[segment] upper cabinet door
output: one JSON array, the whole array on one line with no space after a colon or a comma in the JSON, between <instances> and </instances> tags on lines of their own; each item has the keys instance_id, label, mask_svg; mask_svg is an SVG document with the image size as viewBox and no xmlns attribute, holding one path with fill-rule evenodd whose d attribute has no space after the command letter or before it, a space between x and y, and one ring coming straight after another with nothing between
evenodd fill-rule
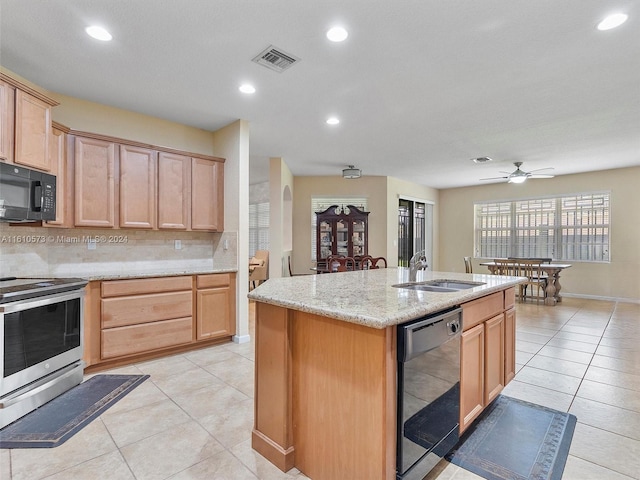
<instances>
[{"instance_id":1,"label":"upper cabinet door","mask_svg":"<svg viewBox=\"0 0 640 480\"><path fill-rule=\"evenodd\" d=\"M50 155L51 173L56 176L56 217L54 221L43 222L44 226L70 227L71 220L68 211L68 203L69 191L66 146L66 134L62 131L56 128L52 128L50 139L50 146L49 151Z\"/></svg>"},{"instance_id":2,"label":"upper cabinet door","mask_svg":"<svg viewBox=\"0 0 640 480\"><path fill-rule=\"evenodd\" d=\"M223 188L224 184L223 171L223 163L211 160L192 158L192 219L192 230L200 230L223 231L224 225L224 195Z\"/></svg>"},{"instance_id":3,"label":"upper cabinet door","mask_svg":"<svg viewBox=\"0 0 640 480\"><path fill-rule=\"evenodd\" d=\"M6 82L0 81L0 160L13 162L14 156L14 145L13 141L14 127L14 114L15 88Z\"/></svg>"},{"instance_id":4,"label":"upper cabinet door","mask_svg":"<svg viewBox=\"0 0 640 480\"><path fill-rule=\"evenodd\" d=\"M115 144L107 141L77 137L75 143L75 226L100 227L115 227L115 189L114 172L116 153Z\"/></svg>"},{"instance_id":5,"label":"upper cabinet door","mask_svg":"<svg viewBox=\"0 0 640 480\"><path fill-rule=\"evenodd\" d=\"M160 152L158 160L158 193L157 197L158 207L158 229L167 229L186 230L190 228L191 182L191 157L164 152Z\"/></svg>"},{"instance_id":6,"label":"upper cabinet door","mask_svg":"<svg viewBox=\"0 0 640 480\"><path fill-rule=\"evenodd\" d=\"M157 154L154 150L132 146L120 145L119 182L120 227L152 229L156 227L156 182Z\"/></svg>"},{"instance_id":7,"label":"upper cabinet door","mask_svg":"<svg viewBox=\"0 0 640 480\"><path fill-rule=\"evenodd\" d=\"M51 106L43 101L17 88L15 98L15 163L50 172L49 140L51 125Z\"/></svg>"}]
</instances>

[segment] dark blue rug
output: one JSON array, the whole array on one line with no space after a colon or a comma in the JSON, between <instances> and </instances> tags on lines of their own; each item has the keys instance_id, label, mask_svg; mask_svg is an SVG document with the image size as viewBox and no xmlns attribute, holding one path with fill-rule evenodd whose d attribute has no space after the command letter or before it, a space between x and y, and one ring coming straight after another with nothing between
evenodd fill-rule
<instances>
[{"instance_id":1,"label":"dark blue rug","mask_svg":"<svg viewBox=\"0 0 640 480\"><path fill-rule=\"evenodd\" d=\"M446 457L450 462L489 480L561 480L577 419L573 415L502 395L500 395L481 415L471 428L466 431L458 443Z\"/></svg>"},{"instance_id":2,"label":"dark blue rug","mask_svg":"<svg viewBox=\"0 0 640 480\"><path fill-rule=\"evenodd\" d=\"M84 382L74 387L0 430L0 448L10 449L19 448L51 448L62 444L113 405L149 377L149 375L95 375Z\"/></svg>"}]
</instances>

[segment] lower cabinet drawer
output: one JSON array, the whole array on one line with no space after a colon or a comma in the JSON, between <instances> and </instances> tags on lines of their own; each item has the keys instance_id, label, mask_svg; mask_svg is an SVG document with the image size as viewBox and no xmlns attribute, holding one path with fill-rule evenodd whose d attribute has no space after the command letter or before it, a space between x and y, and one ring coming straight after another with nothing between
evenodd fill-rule
<instances>
[{"instance_id":1,"label":"lower cabinet drawer","mask_svg":"<svg viewBox=\"0 0 640 480\"><path fill-rule=\"evenodd\" d=\"M167 347L188 343L192 341L192 317L185 317L176 319L105 329L101 333L101 359L106 359L145 352Z\"/></svg>"},{"instance_id":2,"label":"lower cabinet drawer","mask_svg":"<svg viewBox=\"0 0 640 480\"><path fill-rule=\"evenodd\" d=\"M467 330L504 311L504 295L502 291L500 291L463 304L461 305L463 309L463 330Z\"/></svg>"},{"instance_id":3,"label":"lower cabinet drawer","mask_svg":"<svg viewBox=\"0 0 640 480\"><path fill-rule=\"evenodd\" d=\"M142 295L102 299L101 303L102 313L102 325L103 329L158 321L192 316L192 291Z\"/></svg>"}]
</instances>

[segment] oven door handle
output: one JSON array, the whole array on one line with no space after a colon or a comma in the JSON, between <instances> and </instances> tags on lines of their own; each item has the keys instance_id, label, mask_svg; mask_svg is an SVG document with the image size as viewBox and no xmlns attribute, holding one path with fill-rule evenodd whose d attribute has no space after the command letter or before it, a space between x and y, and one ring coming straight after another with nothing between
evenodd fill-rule
<instances>
[{"instance_id":1,"label":"oven door handle","mask_svg":"<svg viewBox=\"0 0 640 480\"><path fill-rule=\"evenodd\" d=\"M84 288L79 289L66 292L50 294L32 298L1 304L0 305L0 313L11 313L31 309L78 298L82 299L85 294Z\"/></svg>"},{"instance_id":2,"label":"oven door handle","mask_svg":"<svg viewBox=\"0 0 640 480\"><path fill-rule=\"evenodd\" d=\"M68 377L74 375L78 365L84 365L84 362L80 361L63 368L69 371L67 371L61 375L52 380L50 380L22 394L18 393L18 394L5 399L0 402L0 409L7 408L26 399L31 397L52 386L63 381Z\"/></svg>"}]
</instances>

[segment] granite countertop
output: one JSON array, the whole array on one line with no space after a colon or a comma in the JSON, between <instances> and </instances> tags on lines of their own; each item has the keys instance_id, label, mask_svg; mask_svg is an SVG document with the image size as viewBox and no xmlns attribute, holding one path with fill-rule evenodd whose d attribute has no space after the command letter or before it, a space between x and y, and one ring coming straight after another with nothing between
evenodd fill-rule
<instances>
[{"instance_id":1,"label":"granite countertop","mask_svg":"<svg viewBox=\"0 0 640 480\"><path fill-rule=\"evenodd\" d=\"M249 293L248 298L258 301L292 309L325 316L374 328L381 329L408 321L458 305L523 282L526 278L483 274L466 274L462 273L418 271L417 281L449 279L484 283L484 285L454 292L434 292L397 288L391 285L408 282L409 272L408 268L398 267L394 268L314 275L307 275L270 279Z\"/></svg>"},{"instance_id":2,"label":"granite countertop","mask_svg":"<svg viewBox=\"0 0 640 480\"><path fill-rule=\"evenodd\" d=\"M142 269L138 271L134 269L128 269L116 272L98 271L89 275L77 272L69 275L61 274L51 275L57 278L78 277L83 278L89 281L115 280L141 278L160 277L190 275L212 274L223 273L228 273L237 272L236 268L209 268L199 269L187 269L181 268L173 269L169 268L147 269Z\"/></svg>"}]
</instances>

